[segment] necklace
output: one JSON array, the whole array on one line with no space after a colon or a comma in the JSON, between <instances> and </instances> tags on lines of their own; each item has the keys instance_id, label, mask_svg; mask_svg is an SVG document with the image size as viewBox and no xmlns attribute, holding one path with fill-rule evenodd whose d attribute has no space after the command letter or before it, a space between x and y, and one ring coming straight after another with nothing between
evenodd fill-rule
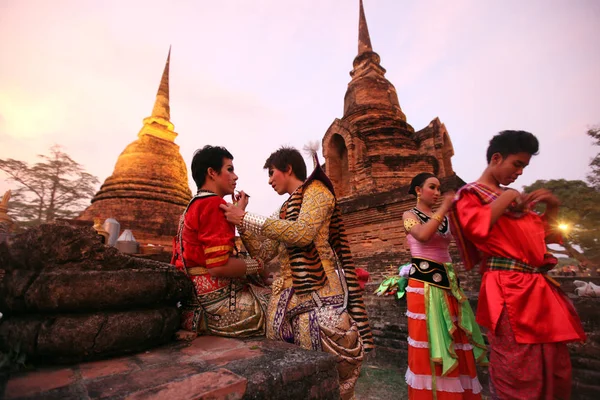
<instances>
[{"instance_id":1,"label":"necklace","mask_svg":"<svg viewBox=\"0 0 600 400\"><path fill-rule=\"evenodd\" d=\"M424 211L417 207L414 208L417 210L421 213L425 215L430 218L431 218L431 215L430 215ZM430 209L430 213L432 213L431 211Z\"/></svg>"}]
</instances>

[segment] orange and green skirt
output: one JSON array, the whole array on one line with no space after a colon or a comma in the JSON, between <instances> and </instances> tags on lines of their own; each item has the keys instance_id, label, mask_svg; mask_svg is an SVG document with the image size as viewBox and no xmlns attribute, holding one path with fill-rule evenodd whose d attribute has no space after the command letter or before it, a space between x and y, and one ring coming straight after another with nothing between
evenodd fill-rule
<instances>
[{"instance_id":1,"label":"orange and green skirt","mask_svg":"<svg viewBox=\"0 0 600 400\"><path fill-rule=\"evenodd\" d=\"M439 400L480 399L482 387L477 377L476 364L487 365L486 348L480 330L466 296L458 286L452 264L445 264L450 282L451 290L446 289L410 278L406 289L408 326L408 368L405 376L410 399L435 399Z\"/></svg>"}]
</instances>

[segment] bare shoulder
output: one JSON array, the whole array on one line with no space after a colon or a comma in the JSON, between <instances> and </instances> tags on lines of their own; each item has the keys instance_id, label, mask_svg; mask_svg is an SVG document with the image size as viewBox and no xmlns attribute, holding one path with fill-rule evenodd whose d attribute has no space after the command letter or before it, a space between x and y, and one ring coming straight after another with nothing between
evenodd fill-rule
<instances>
[{"instance_id":1,"label":"bare shoulder","mask_svg":"<svg viewBox=\"0 0 600 400\"><path fill-rule=\"evenodd\" d=\"M402 216L403 220L405 220L410 219L418 222L418 219L414 213L410 211L405 211Z\"/></svg>"}]
</instances>

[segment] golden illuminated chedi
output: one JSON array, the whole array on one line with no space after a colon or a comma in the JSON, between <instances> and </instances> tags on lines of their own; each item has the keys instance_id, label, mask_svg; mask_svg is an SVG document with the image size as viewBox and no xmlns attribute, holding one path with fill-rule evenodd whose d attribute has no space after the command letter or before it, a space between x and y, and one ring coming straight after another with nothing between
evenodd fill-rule
<instances>
[{"instance_id":1,"label":"golden illuminated chedi","mask_svg":"<svg viewBox=\"0 0 600 400\"><path fill-rule=\"evenodd\" d=\"M157 244L170 246L177 229L178 219L191 197L188 181L187 168L174 140L177 135L170 120L169 93L169 72L170 50L152 112L150 117L145 118L137 139L126 147L117 160L113 173L106 180L92 200L92 204L77 218L91 221L95 218L115 218L121 225L121 229L131 229L139 242Z\"/></svg>"}]
</instances>

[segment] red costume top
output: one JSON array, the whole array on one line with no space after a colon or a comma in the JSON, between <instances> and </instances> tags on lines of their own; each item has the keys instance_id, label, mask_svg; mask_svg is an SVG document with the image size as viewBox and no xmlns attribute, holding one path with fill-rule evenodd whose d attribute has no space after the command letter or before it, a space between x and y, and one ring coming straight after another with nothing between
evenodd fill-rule
<instances>
[{"instance_id":1,"label":"red costume top","mask_svg":"<svg viewBox=\"0 0 600 400\"><path fill-rule=\"evenodd\" d=\"M501 215L490 229L491 204L500 194L485 186L477 183L472 183L462 188L457 194L457 199L454 205L452 218L454 223L453 229L467 269L481 261L481 270L483 274L476 317L478 323L494 332L501 313L505 307L517 342L529 344L574 341L585 341L585 335L579 319L572 305L563 292L554 285L541 273L528 273L516 271L489 271L486 267L486 260L491 257L502 257L515 260L537 269L547 265L546 252L546 243L560 242L560 237L551 234L545 218L531 211L517 215L508 211Z\"/></svg>"},{"instance_id":2,"label":"red costume top","mask_svg":"<svg viewBox=\"0 0 600 400\"><path fill-rule=\"evenodd\" d=\"M206 270L226 264L234 248L235 227L228 222L219 206L226 203L221 197L214 195L205 196L192 201L185 214L182 236L185 265L195 285L198 294L206 293L228 285L230 280L226 278L212 278ZM179 252L178 244L174 243L174 264L179 270L184 268Z\"/></svg>"}]
</instances>

